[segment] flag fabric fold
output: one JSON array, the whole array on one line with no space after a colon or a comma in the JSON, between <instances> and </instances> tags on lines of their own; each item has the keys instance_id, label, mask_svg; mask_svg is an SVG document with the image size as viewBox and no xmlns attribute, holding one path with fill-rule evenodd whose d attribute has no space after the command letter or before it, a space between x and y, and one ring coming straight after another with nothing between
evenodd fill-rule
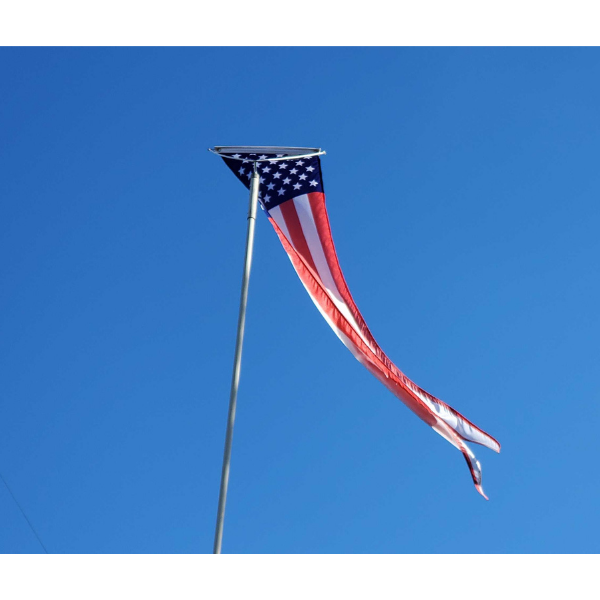
<instances>
[{"instance_id":1,"label":"flag fabric fold","mask_svg":"<svg viewBox=\"0 0 600 600\"><path fill-rule=\"evenodd\" d=\"M333 241L326 207L319 156L284 159L286 155L238 153L223 157L225 162L243 184L249 187L254 161L260 159L257 165L260 178L259 200L307 292L324 318L342 342L362 365L366 368L409 408L439 434L461 451L469 467L474 484L479 493L487 499L481 484L481 465L466 442L473 442L499 452L501 444L448 405L425 391L403 374L377 344L351 295L340 267Z\"/></svg>"}]
</instances>

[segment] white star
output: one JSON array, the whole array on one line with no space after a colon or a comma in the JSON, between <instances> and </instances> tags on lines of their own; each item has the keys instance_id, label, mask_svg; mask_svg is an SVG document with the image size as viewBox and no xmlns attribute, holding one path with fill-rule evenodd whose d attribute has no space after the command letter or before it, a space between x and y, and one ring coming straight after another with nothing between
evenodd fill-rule
<instances>
[{"instance_id":1,"label":"white star","mask_svg":"<svg viewBox=\"0 0 600 600\"><path fill-rule=\"evenodd\" d=\"M249 172L245 175L249 178L251 177L251 172Z\"/></svg>"},{"instance_id":2,"label":"white star","mask_svg":"<svg viewBox=\"0 0 600 600\"><path fill-rule=\"evenodd\" d=\"M283 195L285 192L284 188L280 188L278 191L278 195Z\"/></svg>"},{"instance_id":3,"label":"white star","mask_svg":"<svg viewBox=\"0 0 600 600\"><path fill-rule=\"evenodd\" d=\"M236 159L241 157L241 155L239 154L236 154L232 155L232 158L236 158Z\"/></svg>"},{"instance_id":4,"label":"white star","mask_svg":"<svg viewBox=\"0 0 600 600\"><path fill-rule=\"evenodd\" d=\"M275 184L273 183L269 183L267 186L268 190L273 190L275 186Z\"/></svg>"},{"instance_id":5,"label":"white star","mask_svg":"<svg viewBox=\"0 0 600 600\"><path fill-rule=\"evenodd\" d=\"M261 155L260 157L259 155L259 160L265 159L268 157L265 155Z\"/></svg>"},{"instance_id":6,"label":"white star","mask_svg":"<svg viewBox=\"0 0 600 600\"><path fill-rule=\"evenodd\" d=\"M279 179L281 177L281 173L277 172L278 173L275 173L273 177L276 179Z\"/></svg>"},{"instance_id":7,"label":"white star","mask_svg":"<svg viewBox=\"0 0 600 600\"><path fill-rule=\"evenodd\" d=\"M279 157L283 157L285 155L283 154L279 154L275 155L279 158Z\"/></svg>"},{"instance_id":8,"label":"white star","mask_svg":"<svg viewBox=\"0 0 600 600\"><path fill-rule=\"evenodd\" d=\"M296 189L296 190L301 188L301 184L298 183L293 185L294 189Z\"/></svg>"},{"instance_id":9,"label":"white star","mask_svg":"<svg viewBox=\"0 0 600 600\"><path fill-rule=\"evenodd\" d=\"M245 171L243 167L241 167L238 172L240 175L244 175L245 173Z\"/></svg>"},{"instance_id":10,"label":"white star","mask_svg":"<svg viewBox=\"0 0 600 600\"><path fill-rule=\"evenodd\" d=\"M317 186L318 184L318 182L314 180L310 182L310 185L313 186Z\"/></svg>"},{"instance_id":11,"label":"white star","mask_svg":"<svg viewBox=\"0 0 600 600\"><path fill-rule=\"evenodd\" d=\"M243 160L243 164L251 162L248 160Z\"/></svg>"},{"instance_id":12,"label":"white star","mask_svg":"<svg viewBox=\"0 0 600 600\"><path fill-rule=\"evenodd\" d=\"M268 202L270 199L270 197L267 193L264 198L265 202Z\"/></svg>"},{"instance_id":13,"label":"white star","mask_svg":"<svg viewBox=\"0 0 600 600\"><path fill-rule=\"evenodd\" d=\"M298 161L297 160L296 165L301 166L304 164L304 161Z\"/></svg>"},{"instance_id":14,"label":"white star","mask_svg":"<svg viewBox=\"0 0 600 600\"><path fill-rule=\"evenodd\" d=\"M308 166L306 170L310 172L311 172L315 169L311 166Z\"/></svg>"},{"instance_id":15,"label":"white star","mask_svg":"<svg viewBox=\"0 0 600 600\"><path fill-rule=\"evenodd\" d=\"M283 183L287 185L288 184L290 183L290 179L289 178L285 178L283 181Z\"/></svg>"},{"instance_id":16,"label":"white star","mask_svg":"<svg viewBox=\"0 0 600 600\"><path fill-rule=\"evenodd\" d=\"M299 176L300 181L301 180L305 180L307 177L307 175L305 174L303 174Z\"/></svg>"},{"instance_id":17,"label":"white star","mask_svg":"<svg viewBox=\"0 0 600 600\"><path fill-rule=\"evenodd\" d=\"M266 167L262 167L264 168L262 169L264 173L269 173L271 169L268 166L264 166Z\"/></svg>"},{"instance_id":18,"label":"white star","mask_svg":"<svg viewBox=\"0 0 600 600\"><path fill-rule=\"evenodd\" d=\"M290 170L290 174L296 174L298 172L297 169L293 168L295 169Z\"/></svg>"},{"instance_id":19,"label":"white star","mask_svg":"<svg viewBox=\"0 0 600 600\"><path fill-rule=\"evenodd\" d=\"M289 165L285 162L281 162L279 166L280 169L286 169L288 166Z\"/></svg>"}]
</instances>

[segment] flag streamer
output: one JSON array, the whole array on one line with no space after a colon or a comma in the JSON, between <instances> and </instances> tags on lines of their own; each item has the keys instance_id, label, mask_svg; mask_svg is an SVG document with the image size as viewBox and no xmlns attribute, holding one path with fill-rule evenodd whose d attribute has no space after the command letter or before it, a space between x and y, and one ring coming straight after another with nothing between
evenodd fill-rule
<instances>
[{"instance_id":1,"label":"flag streamer","mask_svg":"<svg viewBox=\"0 0 600 600\"><path fill-rule=\"evenodd\" d=\"M342 342L361 364L365 367L408 407L439 434L461 451L469 467L476 489L487 500L481 484L481 465L466 442L473 442L499 452L501 444L448 405L425 391L403 374L381 349L372 335L349 290L340 267L332 236L325 200L319 156L284 159L286 154L267 153L263 154L236 152L222 158L245 186L249 188L254 162L259 160L260 187L259 200L306 290L324 318Z\"/></svg>"}]
</instances>

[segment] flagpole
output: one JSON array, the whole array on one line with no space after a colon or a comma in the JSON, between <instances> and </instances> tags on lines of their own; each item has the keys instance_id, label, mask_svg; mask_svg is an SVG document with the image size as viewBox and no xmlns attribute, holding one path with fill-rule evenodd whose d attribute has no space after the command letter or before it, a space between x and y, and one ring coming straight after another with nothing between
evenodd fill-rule
<instances>
[{"instance_id":1,"label":"flagpole","mask_svg":"<svg viewBox=\"0 0 600 600\"><path fill-rule=\"evenodd\" d=\"M251 179L249 205L247 221L247 231L245 257L241 291L236 344L230 394L229 408L221 480L213 554L221 554L224 519L230 467L233 432L241 367L241 362L249 279L252 259L259 186L259 177L256 161Z\"/></svg>"}]
</instances>

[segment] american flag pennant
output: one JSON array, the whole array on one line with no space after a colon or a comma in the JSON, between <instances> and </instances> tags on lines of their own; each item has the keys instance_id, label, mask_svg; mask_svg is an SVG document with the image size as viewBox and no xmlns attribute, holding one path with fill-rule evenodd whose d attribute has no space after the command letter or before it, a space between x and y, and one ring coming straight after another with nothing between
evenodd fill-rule
<instances>
[{"instance_id":1,"label":"american flag pennant","mask_svg":"<svg viewBox=\"0 0 600 600\"><path fill-rule=\"evenodd\" d=\"M248 189L256 160L260 179L259 200L307 292L326 321L338 337L360 363L366 368L409 408L439 434L461 451L467 463L477 491L487 499L482 487L481 465L466 442L473 442L499 452L501 444L448 405L421 388L400 371L378 345L353 299L341 270L333 241L326 207L319 156L286 159L287 154L230 152L221 154L226 164Z\"/></svg>"}]
</instances>

